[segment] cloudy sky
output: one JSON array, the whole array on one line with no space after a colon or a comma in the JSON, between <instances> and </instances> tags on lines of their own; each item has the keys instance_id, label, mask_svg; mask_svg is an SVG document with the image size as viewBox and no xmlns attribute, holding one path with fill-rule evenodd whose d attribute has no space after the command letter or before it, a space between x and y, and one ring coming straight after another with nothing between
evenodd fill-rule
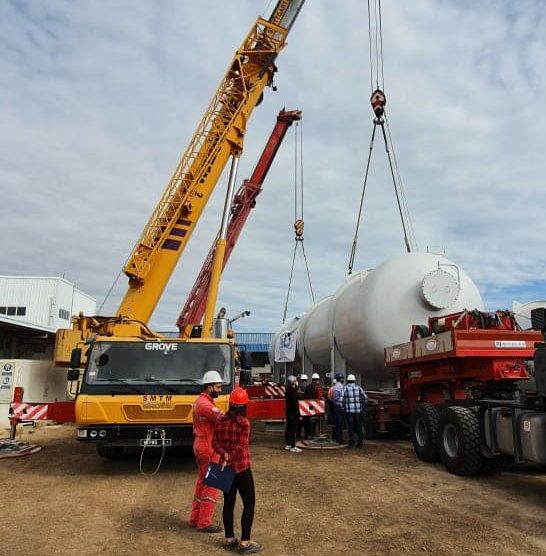
<instances>
[{"instance_id":1,"label":"cloudy sky","mask_svg":"<svg viewBox=\"0 0 546 556\"><path fill-rule=\"evenodd\" d=\"M232 57L258 15L269 14L267 0L5 0L0 3L0 103L1 275L63 275L102 303L148 219ZM384 70L389 122L419 249L438 245L476 281L489 309L546 297L546 70L546 8L541 0L501 1L383 0ZM367 9L365 0L307 0L277 62L276 93L269 89L250 120L237 183L250 174L281 108L302 109L305 243L316 298L331 294L345 278L372 126L370 94ZM229 316L250 309L252 316L237 322L239 331L274 331L282 320L293 248L294 130L290 130L224 275L218 303L227 307ZM372 160L355 268L371 268L405 250L384 150L378 142ZM225 172L152 318L155 329L172 329L219 225L227 177ZM288 315L300 313L310 304L302 259L298 257ZM103 314L115 311L127 285L123 274L104 306Z\"/></svg>"}]
</instances>

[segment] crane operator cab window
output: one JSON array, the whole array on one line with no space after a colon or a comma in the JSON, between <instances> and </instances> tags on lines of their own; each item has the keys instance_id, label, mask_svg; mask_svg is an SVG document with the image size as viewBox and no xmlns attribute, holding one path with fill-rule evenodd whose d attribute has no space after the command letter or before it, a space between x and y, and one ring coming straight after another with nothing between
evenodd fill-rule
<instances>
[{"instance_id":1,"label":"crane operator cab window","mask_svg":"<svg viewBox=\"0 0 546 556\"><path fill-rule=\"evenodd\" d=\"M222 391L229 392L232 381L234 364L232 346L226 343L205 343L171 342L167 340L148 342L95 342L90 351L82 392L109 393L140 393L145 392L196 393L200 391L202 377L206 371L215 370L223 377Z\"/></svg>"}]
</instances>

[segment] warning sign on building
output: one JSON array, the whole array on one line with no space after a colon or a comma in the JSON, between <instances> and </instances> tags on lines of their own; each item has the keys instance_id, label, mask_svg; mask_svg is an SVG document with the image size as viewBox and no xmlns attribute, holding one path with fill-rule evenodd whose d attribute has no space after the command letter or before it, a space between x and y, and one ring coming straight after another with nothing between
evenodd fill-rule
<instances>
[{"instance_id":1,"label":"warning sign on building","mask_svg":"<svg viewBox=\"0 0 546 556\"><path fill-rule=\"evenodd\" d=\"M2 364L0 375L0 402L11 402L11 392L13 376L13 364L9 362L6 362Z\"/></svg>"}]
</instances>

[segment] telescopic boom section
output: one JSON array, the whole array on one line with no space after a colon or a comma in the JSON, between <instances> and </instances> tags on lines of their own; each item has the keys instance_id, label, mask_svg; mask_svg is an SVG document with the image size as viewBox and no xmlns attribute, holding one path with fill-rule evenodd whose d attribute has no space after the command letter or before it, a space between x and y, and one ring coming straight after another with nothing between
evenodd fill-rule
<instances>
[{"instance_id":1,"label":"telescopic boom section","mask_svg":"<svg viewBox=\"0 0 546 556\"><path fill-rule=\"evenodd\" d=\"M241 156L247 121L252 111L260 101L265 87L272 84L275 69L274 61L285 45L286 37L305 0L279 0L269 20L258 18L241 46L237 51L213 98L129 259L123 270L129 278L129 288L117 311L117 315L147 323L169 279L226 164L231 155Z\"/></svg>"},{"instance_id":2,"label":"telescopic boom section","mask_svg":"<svg viewBox=\"0 0 546 556\"><path fill-rule=\"evenodd\" d=\"M300 110L287 111L283 109L278 114L276 123L257 164L250 178L244 181L235 195L231 210L231 215L227 231L227 240L222 269L225 267L241 232L250 214L256 203L256 199L262 189L262 185L288 129L294 121L302 119ZM181 337L189 337L194 325L199 324L204 314L212 271L216 242L214 242L210 250L177 321Z\"/></svg>"}]
</instances>

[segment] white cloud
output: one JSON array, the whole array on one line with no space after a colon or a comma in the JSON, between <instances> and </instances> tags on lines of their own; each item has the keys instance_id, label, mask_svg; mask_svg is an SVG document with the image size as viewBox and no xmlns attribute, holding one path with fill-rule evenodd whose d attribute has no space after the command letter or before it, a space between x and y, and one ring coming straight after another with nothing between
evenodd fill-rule
<instances>
[{"instance_id":1,"label":"white cloud","mask_svg":"<svg viewBox=\"0 0 546 556\"><path fill-rule=\"evenodd\" d=\"M0 272L19 274L64 274L101 302L138 237L236 49L266 2L176 1L36 1L28 3L4 2L0 5L0 164L2 261ZM540 2L497 3L418 0L414 2L382 2L387 105L392 134L419 245L442 245L479 285L491 308L545 296L546 272L544 203L546 92L546 39L543 32L546 16ZM277 93L269 90L250 120L238 180L250 174L281 107L303 109L306 248L317 299L333 293L345 276L372 126L366 5L356 0L336 2L307 1L278 60ZM272 330L281 322L293 248L293 132L289 132L225 273L218 301L233 314L248 308L253 316L238 322L240 330ZM382 142L376 140L357 255L357 268L372 267L405 249ZM219 184L151 321L158 329L172 328L219 224L226 177ZM288 314L300 312L310 304L300 257ZM124 276L104 309L113 312L124 292Z\"/></svg>"}]
</instances>

